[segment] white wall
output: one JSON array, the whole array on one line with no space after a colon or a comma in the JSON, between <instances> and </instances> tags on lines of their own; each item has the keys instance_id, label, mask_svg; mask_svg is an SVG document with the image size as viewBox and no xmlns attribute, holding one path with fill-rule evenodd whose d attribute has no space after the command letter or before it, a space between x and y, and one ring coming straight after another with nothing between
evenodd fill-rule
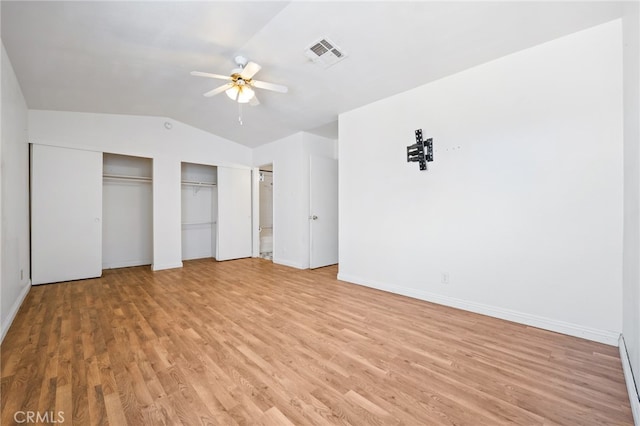
<instances>
[{"instance_id":1,"label":"white wall","mask_svg":"<svg viewBox=\"0 0 640 426\"><path fill-rule=\"evenodd\" d=\"M274 208L273 227L273 262L303 269L309 268L309 159L311 155L335 158L337 153L336 141L305 132L301 132L277 141L255 148L253 152L253 163L255 167L266 164L273 164L273 204Z\"/></svg>"},{"instance_id":2,"label":"white wall","mask_svg":"<svg viewBox=\"0 0 640 426\"><path fill-rule=\"evenodd\" d=\"M340 192L340 279L614 344L622 327L622 115L621 24L619 20L540 45L485 64L341 115L339 124ZM434 140L435 158L428 171L419 171L417 163L406 163L406 146L414 143L414 130L418 128Z\"/></svg>"},{"instance_id":3,"label":"white wall","mask_svg":"<svg viewBox=\"0 0 640 426\"><path fill-rule=\"evenodd\" d=\"M1 170L0 174L1 188L1 240L0 255L1 259L0 308L1 336L3 339L29 288L29 228L28 171L29 157L27 135L27 106L9 59L3 45L1 51L1 135L0 156Z\"/></svg>"},{"instance_id":4,"label":"white wall","mask_svg":"<svg viewBox=\"0 0 640 426\"><path fill-rule=\"evenodd\" d=\"M2 309L4 299L2 295L4 292L4 281L2 276L3 272L2 264L3 262L3 251L2 246L4 242L2 231L5 219L3 214L4 204L2 188L4 180L2 178L4 168L2 164L2 140L5 138L2 138L2 110L3 110L2 106L4 97L2 95L3 91L1 82L4 80L3 76L4 74L3 69L6 65L1 65L5 63L6 53L1 38L0 39L0 343L1 343L9 327L9 320L5 325L5 320L3 315L4 309ZM2 8L0 6L0 24L1 22L1 12Z\"/></svg>"},{"instance_id":5,"label":"white wall","mask_svg":"<svg viewBox=\"0 0 640 426\"><path fill-rule=\"evenodd\" d=\"M181 267L181 162L228 166L239 165L251 165L251 149L176 121L160 117L136 116L29 110L29 138L32 143L58 146L153 158L153 270ZM171 130L165 129L164 122L171 122Z\"/></svg>"},{"instance_id":6,"label":"white wall","mask_svg":"<svg viewBox=\"0 0 640 426\"><path fill-rule=\"evenodd\" d=\"M624 204L623 311L623 333L632 369L635 375L636 383L640 383L640 120L640 31L639 27L640 15L638 2L630 2L625 5L625 12L623 20L624 60L623 74L624 78Z\"/></svg>"}]
</instances>

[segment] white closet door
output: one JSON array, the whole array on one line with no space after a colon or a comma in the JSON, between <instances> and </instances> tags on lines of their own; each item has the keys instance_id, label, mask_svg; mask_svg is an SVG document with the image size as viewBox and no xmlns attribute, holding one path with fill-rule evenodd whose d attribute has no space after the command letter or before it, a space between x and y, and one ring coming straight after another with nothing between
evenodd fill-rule
<instances>
[{"instance_id":1,"label":"white closet door","mask_svg":"<svg viewBox=\"0 0 640 426\"><path fill-rule=\"evenodd\" d=\"M32 284L42 284L102 276L102 226L101 222L102 208L102 153L38 145L33 145L32 151L31 212L32 247Z\"/></svg>"},{"instance_id":2,"label":"white closet door","mask_svg":"<svg viewBox=\"0 0 640 426\"><path fill-rule=\"evenodd\" d=\"M247 257L251 257L252 253L251 189L251 170L222 167L218 167L217 171L218 205L216 259L220 261Z\"/></svg>"}]
</instances>

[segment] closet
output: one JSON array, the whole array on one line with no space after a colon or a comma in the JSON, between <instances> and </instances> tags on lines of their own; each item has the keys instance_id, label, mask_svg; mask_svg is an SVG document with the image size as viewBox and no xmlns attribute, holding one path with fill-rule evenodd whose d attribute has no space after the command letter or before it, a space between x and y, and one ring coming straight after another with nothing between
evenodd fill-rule
<instances>
[{"instance_id":1,"label":"closet","mask_svg":"<svg viewBox=\"0 0 640 426\"><path fill-rule=\"evenodd\" d=\"M156 237L165 231L176 237L181 226L182 259L209 258L228 260L252 256L251 169L240 166L229 167L173 162L159 172L153 159L94 151L33 144L31 148L31 273L33 284L40 284L99 277L104 269L154 264L154 220ZM153 212L153 185L163 184L172 196L167 202L183 205L166 218L160 211ZM171 258L164 263L174 265L179 259ZM167 175L171 175L171 183L160 180ZM169 238L171 244L179 244L176 238ZM154 165L158 174L153 180ZM180 176L175 172L182 167Z\"/></svg>"},{"instance_id":2,"label":"closet","mask_svg":"<svg viewBox=\"0 0 640 426\"><path fill-rule=\"evenodd\" d=\"M103 153L103 180L102 203L103 220L102 231L102 269L136 266L153 264L153 219L152 186L152 159L140 157Z\"/></svg>"},{"instance_id":3,"label":"closet","mask_svg":"<svg viewBox=\"0 0 640 426\"><path fill-rule=\"evenodd\" d=\"M218 198L217 189L217 168L213 166L183 162L181 166L181 192L182 260L216 257Z\"/></svg>"}]
</instances>

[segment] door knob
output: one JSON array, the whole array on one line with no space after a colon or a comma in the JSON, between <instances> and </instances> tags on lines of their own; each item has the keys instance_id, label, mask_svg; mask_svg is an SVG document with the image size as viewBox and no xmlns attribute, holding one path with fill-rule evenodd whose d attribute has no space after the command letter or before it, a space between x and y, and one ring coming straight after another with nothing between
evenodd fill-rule
<instances>
[{"instance_id":1,"label":"door knob","mask_svg":"<svg viewBox=\"0 0 640 426\"><path fill-rule=\"evenodd\" d=\"M311 215L313 216L309 216L309 219L313 220L317 220L319 218L315 215Z\"/></svg>"}]
</instances>

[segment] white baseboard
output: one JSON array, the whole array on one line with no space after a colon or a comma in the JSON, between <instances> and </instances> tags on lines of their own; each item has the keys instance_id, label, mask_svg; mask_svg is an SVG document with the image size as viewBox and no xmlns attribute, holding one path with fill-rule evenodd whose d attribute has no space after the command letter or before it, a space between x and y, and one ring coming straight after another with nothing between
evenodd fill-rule
<instances>
[{"instance_id":1,"label":"white baseboard","mask_svg":"<svg viewBox=\"0 0 640 426\"><path fill-rule=\"evenodd\" d=\"M151 266L151 270L153 271L157 271L169 269L182 268L184 263L180 262L175 262L177 263L163 264L158 264L160 265L152 264Z\"/></svg>"},{"instance_id":2,"label":"white baseboard","mask_svg":"<svg viewBox=\"0 0 640 426\"><path fill-rule=\"evenodd\" d=\"M410 297L460 309L527 325L576 337L582 338L614 346L618 345L619 332L596 329L562 321L475 302L465 300L405 287L389 285L385 283L377 282L342 273L338 273L338 279L344 281Z\"/></svg>"},{"instance_id":3,"label":"white baseboard","mask_svg":"<svg viewBox=\"0 0 640 426\"><path fill-rule=\"evenodd\" d=\"M212 260L216 258L210 252L208 253L204 253L187 257L183 257L182 259L183 263L185 261L193 260L208 259Z\"/></svg>"},{"instance_id":4,"label":"white baseboard","mask_svg":"<svg viewBox=\"0 0 640 426\"><path fill-rule=\"evenodd\" d=\"M19 309L31 288L31 283L27 282L21 292L18 298L14 303L11 308L8 316L3 323L1 331L0 343L3 341Z\"/></svg>"},{"instance_id":5,"label":"white baseboard","mask_svg":"<svg viewBox=\"0 0 640 426\"><path fill-rule=\"evenodd\" d=\"M134 260L132 261L128 261L109 263L103 263L102 268L102 269L106 269L123 268L127 267L140 266L149 265L153 262L150 260Z\"/></svg>"},{"instance_id":6,"label":"white baseboard","mask_svg":"<svg viewBox=\"0 0 640 426\"><path fill-rule=\"evenodd\" d=\"M291 267L299 269L308 269L308 266L306 267L297 262L292 261L285 259L279 259L274 257L273 259L273 263Z\"/></svg>"},{"instance_id":7,"label":"white baseboard","mask_svg":"<svg viewBox=\"0 0 640 426\"><path fill-rule=\"evenodd\" d=\"M640 425L640 398L633 375L630 362L623 335L620 335L619 340L619 347L621 360L626 384L635 425Z\"/></svg>"}]
</instances>

